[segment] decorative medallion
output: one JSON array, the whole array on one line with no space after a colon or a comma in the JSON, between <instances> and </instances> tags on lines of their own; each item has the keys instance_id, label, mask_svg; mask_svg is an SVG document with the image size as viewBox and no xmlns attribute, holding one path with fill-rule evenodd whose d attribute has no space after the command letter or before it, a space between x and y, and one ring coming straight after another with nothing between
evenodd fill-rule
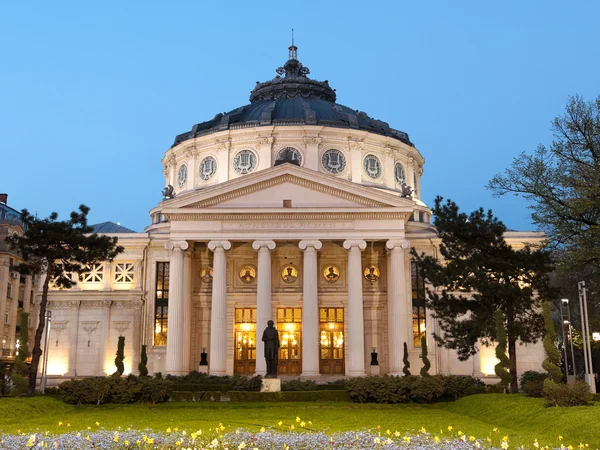
<instances>
[{"instance_id":1,"label":"decorative medallion","mask_svg":"<svg viewBox=\"0 0 600 450\"><path fill-rule=\"evenodd\" d=\"M235 171L239 174L246 174L252 172L256 168L257 164L257 158L254 152L250 150L242 150L235 155L233 162L233 166Z\"/></svg>"},{"instance_id":2,"label":"decorative medallion","mask_svg":"<svg viewBox=\"0 0 600 450\"><path fill-rule=\"evenodd\" d=\"M340 271L338 267L334 265L327 265L323 271L323 275L326 281L330 283L334 283L339 280L340 276Z\"/></svg>"},{"instance_id":3,"label":"decorative medallion","mask_svg":"<svg viewBox=\"0 0 600 450\"><path fill-rule=\"evenodd\" d=\"M247 266L243 266L239 273L239 276L241 280L245 283L249 284L253 282L256 277L256 268L250 265L245 265Z\"/></svg>"},{"instance_id":4,"label":"decorative medallion","mask_svg":"<svg viewBox=\"0 0 600 450\"><path fill-rule=\"evenodd\" d=\"M213 278L213 269L214 268L206 266L208 267L203 267L200 272L200 277L201 281L208 284L212 282Z\"/></svg>"},{"instance_id":5,"label":"decorative medallion","mask_svg":"<svg viewBox=\"0 0 600 450\"><path fill-rule=\"evenodd\" d=\"M397 162L396 161L394 168L394 173L396 184L397 182L400 186L401 185L406 182L406 177L404 169L401 163Z\"/></svg>"},{"instance_id":6,"label":"decorative medallion","mask_svg":"<svg viewBox=\"0 0 600 450\"><path fill-rule=\"evenodd\" d=\"M187 167L185 164L179 167L177 181L179 187L182 188L185 184L187 180Z\"/></svg>"},{"instance_id":7,"label":"decorative medallion","mask_svg":"<svg viewBox=\"0 0 600 450\"><path fill-rule=\"evenodd\" d=\"M276 155L276 161L295 162L300 166L302 165L302 154L296 149L292 147L286 147L279 150Z\"/></svg>"},{"instance_id":8,"label":"decorative medallion","mask_svg":"<svg viewBox=\"0 0 600 450\"><path fill-rule=\"evenodd\" d=\"M323 154L322 159L322 164L325 170L333 174L338 174L342 172L345 168L346 164L346 160L344 154L340 151L336 149L329 149Z\"/></svg>"},{"instance_id":9,"label":"decorative medallion","mask_svg":"<svg viewBox=\"0 0 600 450\"><path fill-rule=\"evenodd\" d=\"M382 170L381 162L377 156L370 154L364 157L363 164L365 173L372 179L377 179L381 176Z\"/></svg>"},{"instance_id":10,"label":"decorative medallion","mask_svg":"<svg viewBox=\"0 0 600 450\"><path fill-rule=\"evenodd\" d=\"M216 172L217 166L216 159L211 156L206 156L201 162L199 168L199 176L201 180L206 181L213 177Z\"/></svg>"},{"instance_id":11,"label":"decorative medallion","mask_svg":"<svg viewBox=\"0 0 600 450\"><path fill-rule=\"evenodd\" d=\"M288 264L283 268L281 272L281 276L284 282L289 283L293 283L297 280L298 276L298 272L297 268L293 265L292 264Z\"/></svg>"},{"instance_id":12,"label":"decorative medallion","mask_svg":"<svg viewBox=\"0 0 600 450\"><path fill-rule=\"evenodd\" d=\"M372 265L365 269L363 273L366 280L367 280L372 284L373 284L379 280L380 276L380 271L376 266Z\"/></svg>"}]
</instances>

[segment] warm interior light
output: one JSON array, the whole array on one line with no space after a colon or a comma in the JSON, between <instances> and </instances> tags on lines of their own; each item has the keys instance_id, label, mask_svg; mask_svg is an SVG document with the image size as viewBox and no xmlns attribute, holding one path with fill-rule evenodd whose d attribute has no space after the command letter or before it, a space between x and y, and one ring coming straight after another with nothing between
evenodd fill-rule
<instances>
[{"instance_id":1,"label":"warm interior light","mask_svg":"<svg viewBox=\"0 0 600 450\"><path fill-rule=\"evenodd\" d=\"M251 325L248 323L243 323L241 328L245 331L249 331L251 329Z\"/></svg>"},{"instance_id":2,"label":"warm interior light","mask_svg":"<svg viewBox=\"0 0 600 450\"><path fill-rule=\"evenodd\" d=\"M600 341L600 332L593 332L592 335L592 339L595 341Z\"/></svg>"},{"instance_id":3,"label":"warm interior light","mask_svg":"<svg viewBox=\"0 0 600 450\"><path fill-rule=\"evenodd\" d=\"M285 326L285 330L288 331L293 331L295 327L293 323L286 323Z\"/></svg>"},{"instance_id":4,"label":"warm interior light","mask_svg":"<svg viewBox=\"0 0 600 450\"><path fill-rule=\"evenodd\" d=\"M426 327L425 323L421 323L419 327L420 331L420 332L424 332L426 331Z\"/></svg>"},{"instance_id":5,"label":"warm interior light","mask_svg":"<svg viewBox=\"0 0 600 450\"><path fill-rule=\"evenodd\" d=\"M329 329L333 330L335 328L335 324L333 323L329 323Z\"/></svg>"}]
</instances>

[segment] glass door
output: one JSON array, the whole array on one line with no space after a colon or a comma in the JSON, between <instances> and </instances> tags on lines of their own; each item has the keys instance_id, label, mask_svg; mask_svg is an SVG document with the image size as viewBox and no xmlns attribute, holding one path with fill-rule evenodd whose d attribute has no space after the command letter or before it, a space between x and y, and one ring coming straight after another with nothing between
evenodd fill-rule
<instances>
[{"instance_id":1,"label":"glass door","mask_svg":"<svg viewBox=\"0 0 600 450\"><path fill-rule=\"evenodd\" d=\"M345 375L344 356L344 312L343 308L320 308L320 373L326 375Z\"/></svg>"},{"instance_id":2,"label":"glass door","mask_svg":"<svg viewBox=\"0 0 600 450\"><path fill-rule=\"evenodd\" d=\"M235 311L235 342L234 373L237 375L252 375L255 373L256 361L256 308L237 308Z\"/></svg>"},{"instance_id":3,"label":"glass door","mask_svg":"<svg viewBox=\"0 0 600 450\"><path fill-rule=\"evenodd\" d=\"M278 374L283 375L300 375L302 368L302 345L301 341L302 317L302 310L299 308L281 308L277 310L277 327L280 339L280 345L278 365Z\"/></svg>"}]
</instances>

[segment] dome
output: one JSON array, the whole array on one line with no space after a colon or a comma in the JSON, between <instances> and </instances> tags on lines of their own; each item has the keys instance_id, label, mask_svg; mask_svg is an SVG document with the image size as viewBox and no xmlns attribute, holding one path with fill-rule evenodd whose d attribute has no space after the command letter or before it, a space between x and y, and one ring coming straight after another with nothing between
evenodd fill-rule
<instances>
[{"instance_id":1,"label":"dome","mask_svg":"<svg viewBox=\"0 0 600 450\"><path fill-rule=\"evenodd\" d=\"M217 114L213 119L194 125L191 131L176 136L173 146L197 137L230 129L276 125L316 125L340 128L356 129L391 137L411 146L415 146L409 140L408 134L391 128L388 123L371 118L364 112L338 104L335 90L330 87L328 81L316 81L306 76L311 72L297 58L297 47L293 45L289 47L289 58L283 67L279 67L276 71L278 75L271 80L262 83L258 81L250 96L250 104L239 107L229 112Z\"/></svg>"}]
</instances>

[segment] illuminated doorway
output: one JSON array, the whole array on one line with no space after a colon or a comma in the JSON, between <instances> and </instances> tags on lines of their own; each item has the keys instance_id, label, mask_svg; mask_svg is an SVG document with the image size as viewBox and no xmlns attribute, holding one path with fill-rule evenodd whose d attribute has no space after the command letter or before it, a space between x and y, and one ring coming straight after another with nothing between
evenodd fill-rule
<instances>
[{"instance_id":1,"label":"illuminated doorway","mask_svg":"<svg viewBox=\"0 0 600 450\"><path fill-rule=\"evenodd\" d=\"M237 375L254 375L256 366L256 308L235 308L235 346L234 373Z\"/></svg>"},{"instance_id":2,"label":"illuminated doorway","mask_svg":"<svg viewBox=\"0 0 600 450\"><path fill-rule=\"evenodd\" d=\"M319 320L320 322L320 373L324 375L345 375L344 360L344 308L321 308Z\"/></svg>"},{"instance_id":3,"label":"illuminated doorway","mask_svg":"<svg viewBox=\"0 0 600 450\"><path fill-rule=\"evenodd\" d=\"M277 310L277 326L280 338L280 345L278 367L278 374L283 375L300 375L302 366L301 338L302 320L302 310L299 308L281 308Z\"/></svg>"}]
</instances>

